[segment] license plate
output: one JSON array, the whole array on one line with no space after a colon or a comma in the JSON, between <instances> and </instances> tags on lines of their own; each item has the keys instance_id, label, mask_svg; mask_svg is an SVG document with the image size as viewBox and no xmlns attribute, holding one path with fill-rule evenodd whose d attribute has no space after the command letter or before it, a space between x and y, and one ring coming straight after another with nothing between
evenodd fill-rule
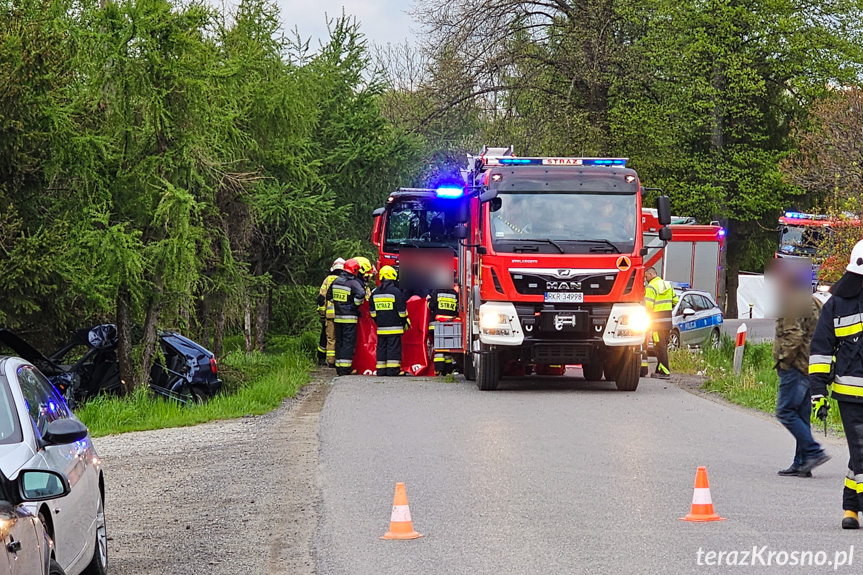
<instances>
[{"instance_id":1,"label":"license plate","mask_svg":"<svg viewBox=\"0 0 863 575\"><path fill-rule=\"evenodd\" d=\"M545 302L564 303L583 303L584 299L584 294L580 292L545 292Z\"/></svg>"}]
</instances>

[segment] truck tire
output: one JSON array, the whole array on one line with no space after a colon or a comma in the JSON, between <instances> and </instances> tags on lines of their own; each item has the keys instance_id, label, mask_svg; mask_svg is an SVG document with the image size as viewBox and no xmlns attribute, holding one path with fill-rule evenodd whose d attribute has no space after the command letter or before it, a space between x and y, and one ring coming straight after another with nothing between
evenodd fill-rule
<instances>
[{"instance_id":1,"label":"truck tire","mask_svg":"<svg viewBox=\"0 0 863 575\"><path fill-rule=\"evenodd\" d=\"M482 391L493 391L497 389L500 377L500 361L497 352L492 349L488 346L481 344L480 348L483 353L478 354L476 381L478 389Z\"/></svg>"},{"instance_id":2,"label":"truck tire","mask_svg":"<svg viewBox=\"0 0 863 575\"><path fill-rule=\"evenodd\" d=\"M469 352L464 354L463 365L465 379L468 381L475 381L477 376L477 371L474 363L476 355Z\"/></svg>"},{"instance_id":3,"label":"truck tire","mask_svg":"<svg viewBox=\"0 0 863 575\"><path fill-rule=\"evenodd\" d=\"M582 367L585 380L590 382L593 381L601 381L603 374L603 366L600 362L596 362L591 364L583 364Z\"/></svg>"},{"instance_id":4,"label":"truck tire","mask_svg":"<svg viewBox=\"0 0 863 575\"><path fill-rule=\"evenodd\" d=\"M641 365L640 356L637 352L637 348L626 348L621 355L615 376L615 383L618 391L635 391L639 385L640 377L640 369Z\"/></svg>"}]
</instances>

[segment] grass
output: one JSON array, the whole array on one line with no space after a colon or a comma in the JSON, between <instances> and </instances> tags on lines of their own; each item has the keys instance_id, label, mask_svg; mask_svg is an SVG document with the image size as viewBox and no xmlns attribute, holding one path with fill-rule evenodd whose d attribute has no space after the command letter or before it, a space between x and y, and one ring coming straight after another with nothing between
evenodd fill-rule
<instances>
[{"instance_id":1,"label":"grass","mask_svg":"<svg viewBox=\"0 0 863 575\"><path fill-rule=\"evenodd\" d=\"M745 343L743 366L740 375L734 375L733 369L734 339L724 336L718 349L692 350L675 350L670 353L670 362L673 371L705 376L704 390L717 393L726 399L736 404L770 413L775 411L777 393L779 380L775 370L772 352L772 343ZM834 401L828 417L828 426L837 431L842 429L839 413ZM819 420L813 420L813 426L819 428L823 425Z\"/></svg>"},{"instance_id":2,"label":"grass","mask_svg":"<svg viewBox=\"0 0 863 575\"><path fill-rule=\"evenodd\" d=\"M89 401L75 412L89 428L92 436L96 437L127 432L187 426L217 420L264 414L279 406L284 398L292 396L309 381L316 344L311 333L299 337L275 337L270 341L268 352L246 354L240 347L240 339L226 341L226 349L230 350L220 363L220 374L225 384L224 392L202 405L185 405L155 397L145 386L130 397L102 396Z\"/></svg>"}]
</instances>

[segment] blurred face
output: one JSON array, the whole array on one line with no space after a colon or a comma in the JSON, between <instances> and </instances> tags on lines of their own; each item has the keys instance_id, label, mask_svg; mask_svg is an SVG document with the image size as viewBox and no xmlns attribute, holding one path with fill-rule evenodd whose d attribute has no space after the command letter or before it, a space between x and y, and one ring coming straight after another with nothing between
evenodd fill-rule
<instances>
[{"instance_id":1,"label":"blurred face","mask_svg":"<svg viewBox=\"0 0 863 575\"><path fill-rule=\"evenodd\" d=\"M768 261L765 283L769 295L768 317L793 318L805 317L811 314L812 279L813 271L811 260L803 258L778 258Z\"/></svg>"}]
</instances>

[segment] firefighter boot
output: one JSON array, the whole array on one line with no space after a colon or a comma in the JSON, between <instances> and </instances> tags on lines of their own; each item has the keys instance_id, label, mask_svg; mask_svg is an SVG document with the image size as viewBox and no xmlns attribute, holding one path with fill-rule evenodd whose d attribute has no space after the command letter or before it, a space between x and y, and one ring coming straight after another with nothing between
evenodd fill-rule
<instances>
[{"instance_id":1,"label":"firefighter boot","mask_svg":"<svg viewBox=\"0 0 863 575\"><path fill-rule=\"evenodd\" d=\"M842 529L859 529L858 512L846 510L843 517L842 522Z\"/></svg>"}]
</instances>

